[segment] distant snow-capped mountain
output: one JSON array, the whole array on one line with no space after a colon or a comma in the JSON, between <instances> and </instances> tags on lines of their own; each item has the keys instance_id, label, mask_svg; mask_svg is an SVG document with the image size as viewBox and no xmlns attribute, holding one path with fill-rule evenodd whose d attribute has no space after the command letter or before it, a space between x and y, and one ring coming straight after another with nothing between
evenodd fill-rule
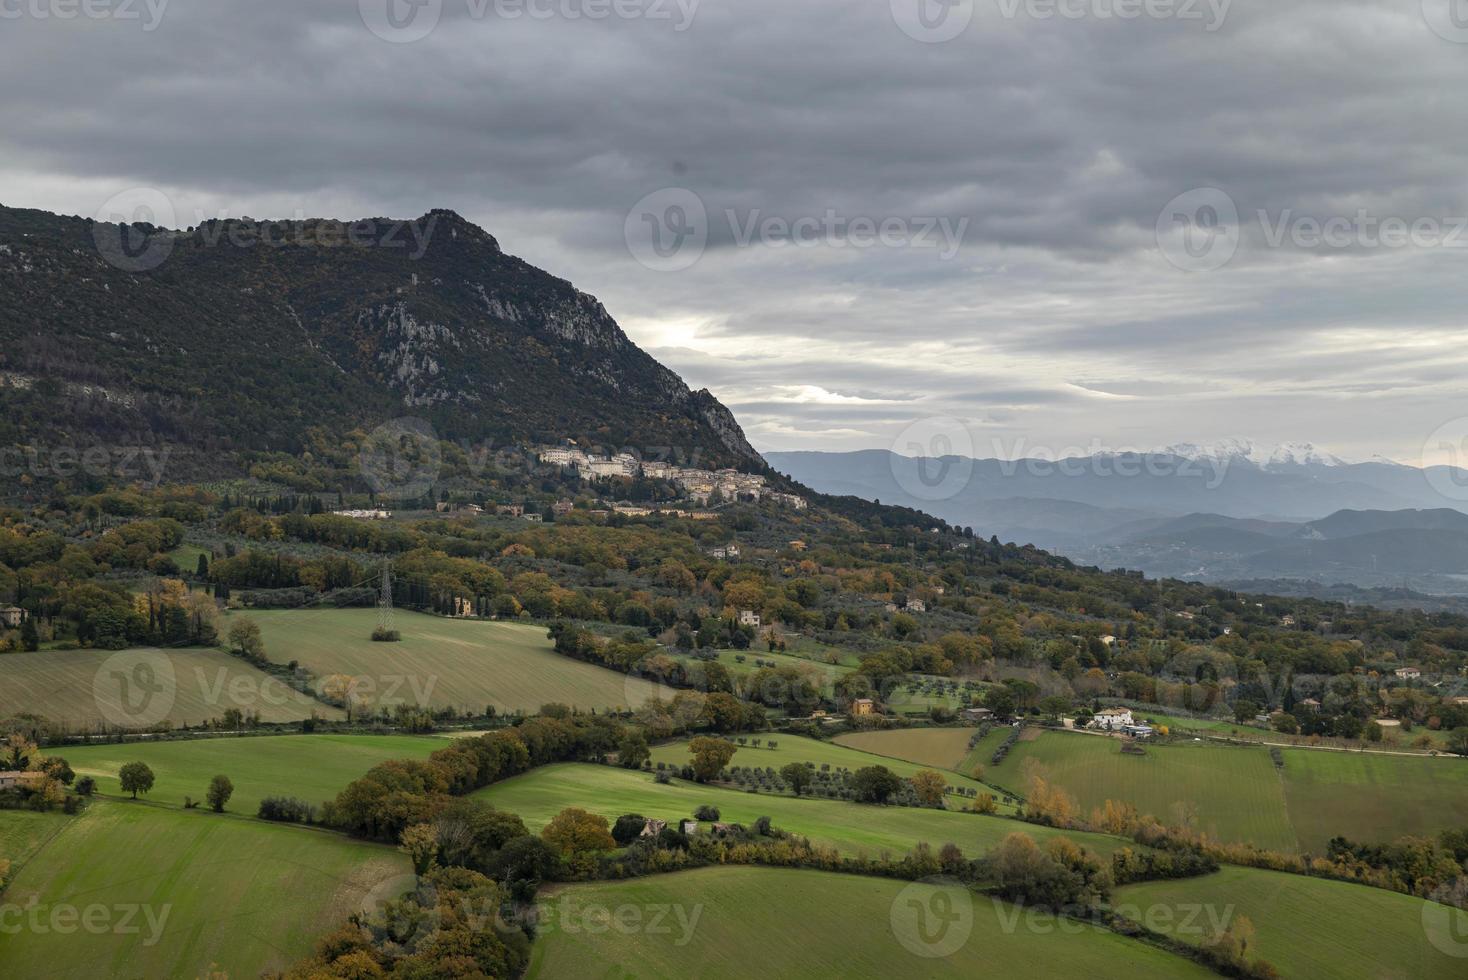
<instances>
[{"instance_id":1,"label":"distant snow-capped mountain","mask_svg":"<svg viewBox=\"0 0 1468 980\"><path fill-rule=\"evenodd\" d=\"M1189 459L1208 460L1246 461L1266 470L1289 466L1316 466L1337 467L1349 465L1346 461L1310 443L1289 442L1276 445L1261 444L1247 439L1226 439L1208 444L1183 443L1165 447L1161 452Z\"/></svg>"}]
</instances>

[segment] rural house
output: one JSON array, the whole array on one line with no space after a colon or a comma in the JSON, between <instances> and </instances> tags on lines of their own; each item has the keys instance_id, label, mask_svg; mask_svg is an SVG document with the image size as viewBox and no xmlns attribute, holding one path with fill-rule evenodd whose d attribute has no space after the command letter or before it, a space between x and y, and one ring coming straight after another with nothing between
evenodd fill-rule
<instances>
[{"instance_id":1,"label":"rural house","mask_svg":"<svg viewBox=\"0 0 1468 980\"><path fill-rule=\"evenodd\" d=\"M16 628L22 625L27 617L26 611L16 606L7 606L0 610L0 623L7 627Z\"/></svg>"},{"instance_id":2,"label":"rural house","mask_svg":"<svg viewBox=\"0 0 1468 980\"><path fill-rule=\"evenodd\" d=\"M1094 719L1094 725L1098 728L1114 731L1118 731L1135 724L1131 711L1125 708L1106 708L1096 713Z\"/></svg>"}]
</instances>

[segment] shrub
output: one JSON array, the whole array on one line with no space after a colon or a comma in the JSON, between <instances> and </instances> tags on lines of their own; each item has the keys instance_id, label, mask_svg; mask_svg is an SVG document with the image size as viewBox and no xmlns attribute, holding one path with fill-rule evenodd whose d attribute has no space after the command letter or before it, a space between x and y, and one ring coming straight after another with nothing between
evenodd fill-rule
<instances>
[{"instance_id":1,"label":"shrub","mask_svg":"<svg viewBox=\"0 0 1468 980\"><path fill-rule=\"evenodd\" d=\"M695 812L696 819L706 822L714 822L720 819L720 810L715 806L705 804L698 807Z\"/></svg>"}]
</instances>

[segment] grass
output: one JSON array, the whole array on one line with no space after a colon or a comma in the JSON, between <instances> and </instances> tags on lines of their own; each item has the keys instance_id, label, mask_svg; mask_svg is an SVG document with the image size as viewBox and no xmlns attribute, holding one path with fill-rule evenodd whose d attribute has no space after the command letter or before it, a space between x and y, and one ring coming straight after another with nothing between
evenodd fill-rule
<instances>
[{"instance_id":1,"label":"grass","mask_svg":"<svg viewBox=\"0 0 1468 980\"><path fill-rule=\"evenodd\" d=\"M560 890L548 900L553 926L535 942L528 978L539 980L564 977L718 978L835 976L857 978L1032 975L1040 965L1045 976L1134 976L1164 979L1212 976L1192 962L1094 928L1061 931L1049 916L1024 913L1017 929L1006 928L1018 911L987 898L928 885L809 871L739 867L719 867L632 881L573 886ZM946 951L922 942L923 936L955 947L945 958L924 958L903 943L903 939L925 953ZM947 909L956 895L956 920L940 925L928 913ZM615 910L618 928L586 930ZM638 926L626 928L635 913Z\"/></svg>"},{"instance_id":2,"label":"grass","mask_svg":"<svg viewBox=\"0 0 1468 980\"><path fill-rule=\"evenodd\" d=\"M972 772L975 765L982 765L986 771L991 767L994 753L1009 735L1012 729L1007 726L993 726L967 753L958 767L960 772ZM1019 786L1010 789L1020 790Z\"/></svg>"},{"instance_id":3,"label":"grass","mask_svg":"<svg viewBox=\"0 0 1468 980\"><path fill-rule=\"evenodd\" d=\"M863 751L924 766L959 771L967 774L972 771L972 765L966 769L960 769L969 753L969 741L977 731L971 728L936 728L880 731L844 734L834 739L839 744Z\"/></svg>"},{"instance_id":4,"label":"grass","mask_svg":"<svg viewBox=\"0 0 1468 980\"><path fill-rule=\"evenodd\" d=\"M1464 810L1468 805L1468 761L1448 758L1421 758L1284 748L1284 796L1302 850L1322 854L1330 837L1341 835L1357 841L1386 842L1408 834L1427 836L1464 825Z\"/></svg>"},{"instance_id":5,"label":"grass","mask_svg":"<svg viewBox=\"0 0 1468 980\"><path fill-rule=\"evenodd\" d=\"M690 817L701 803L718 806L723 820L751 825L760 815L770 815L775 827L807 837L814 843L835 847L847 854L906 854L919 840L937 847L953 841L969 856L979 856L1013 832L1024 832L1039 840L1065 835L1098 854L1109 855L1132 842L1103 835L1058 831L1005 818L927 809L884 807L839 801L748 793L676 780L670 785L658 785L649 773L582 764L561 764L544 767L496 784L475 794L496 806L519 814L536 832L565 807L579 806L613 820L622 814L635 813L671 821Z\"/></svg>"},{"instance_id":6,"label":"grass","mask_svg":"<svg viewBox=\"0 0 1468 980\"><path fill-rule=\"evenodd\" d=\"M778 748L744 746L739 748L730 765L778 769L792 762L810 762L817 766L828 765L833 769L845 768L854 771L867 766L882 765L906 779L924 768L934 768L895 758L878 755L845 744L845 737L829 742L804 737L781 734L774 738ZM687 739L654 747L651 760L677 766L686 765L690 759ZM999 791L984 784L952 772L942 772L949 784L999 796ZM966 798L954 798L951 802L959 809L967 806Z\"/></svg>"},{"instance_id":7,"label":"grass","mask_svg":"<svg viewBox=\"0 0 1468 980\"><path fill-rule=\"evenodd\" d=\"M61 830L70 818L54 813L39 813L28 810L15 810L0 810L0 859L10 860L13 868L17 868L41 848L50 837Z\"/></svg>"},{"instance_id":8,"label":"grass","mask_svg":"<svg viewBox=\"0 0 1468 980\"><path fill-rule=\"evenodd\" d=\"M1074 796L1085 815L1109 799L1127 802L1167 823L1183 823L1182 809L1191 814L1195 827L1223 841L1251 841L1263 847L1293 852L1298 843L1286 809L1284 790L1266 749L1191 742L1174 745L1148 744L1144 756L1122 755L1119 740L1091 735L1045 732L1033 741L1019 741L1001 765L988 768L987 778L1024 793L1025 759L1033 759L1042 765L1048 779Z\"/></svg>"},{"instance_id":9,"label":"grass","mask_svg":"<svg viewBox=\"0 0 1468 980\"><path fill-rule=\"evenodd\" d=\"M792 667L810 676L828 687L838 678L853 671L848 667L828 664L784 653L771 653L751 649L746 651L724 650L718 651L717 661L727 668L732 676L739 678L747 677L762 668L756 661L772 662L778 667ZM674 658L686 663L696 663L698 659L690 654L677 653Z\"/></svg>"},{"instance_id":10,"label":"grass","mask_svg":"<svg viewBox=\"0 0 1468 980\"><path fill-rule=\"evenodd\" d=\"M260 624L267 657L278 663L297 661L319 678L340 673L363 679L371 690L363 689L373 704L426 704L435 708L467 709L479 715L490 704L500 713L537 711L542 704L556 701L587 710L638 705L658 692L653 684L556 654L543 627L517 623L448 619L410 612L397 612L394 622L402 641L393 643L372 642L370 635L377 622L377 612L366 609L249 612L245 614Z\"/></svg>"},{"instance_id":11,"label":"grass","mask_svg":"<svg viewBox=\"0 0 1468 980\"><path fill-rule=\"evenodd\" d=\"M201 802L212 777L220 773L230 777L235 790L226 810L254 816L261 799L268 796L292 796L318 806L381 761L404 758L424 758L446 743L439 738L408 736L336 735L302 735L207 739L59 747L47 752L64 757L78 774L94 776L102 793L124 795L116 778L121 765L133 761L143 761L155 772L155 786L145 799L180 807L186 794Z\"/></svg>"},{"instance_id":12,"label":"grass","mask_svg":"<svg viewBox=\"0 0 1468 980\"><path fill-rule=\"evenodd\" d=\"M222 716L230 708L259 713L262 722L293 722L313 715L337 720L343 713L300 693L238 658L216 649L136 650L116 654L98 650L74 650L0 655L0 716L30 711L74 729L106 727L143 727L164 719L176 725L196 725ZM145 701L133 681L140 666L151 672L151 685L165 688ZM142 710L125 710L124 703Z\"/></svg>"},{"instance_id":13,"label":"grass","mask_svg":"<svg viewBox=\"0 0 1468 980\"><path fill-rule=\"evenodd\" d=\"M1334 835L1372 843L1389 842L1406 834L1431 835L1461 825L1462 808L1468 801L1468 763L1455 760L1282 748L1284 770L1276 771L1267 748L1190 742L1145 745L1146 756L1121 755L1117 739L1044 731L1036 741L1020 741L1002 765L988 769L987 779L1022 791L1024 759L1033 758L1043 765L1052 781L1074 796L1085 812L1111 798L1127 802L1167 823L1180 823L1180 801L1195 817L1195 826L1222 841L1246 841L1274 850L1320 854Z\"/></svg>"},{"instance_id":14,"label":"grass","mask_svg":"<svg viewBox=\"0 0 1468 980\"><path fill-rule=\"evenodd\" d=\"M172 811L139 803L99 802L72 821L23 868L5 894L6 901L24 907L34 899L45 912L42 929L25 928L0 942L0 975L12 977L199 977L215 963L231 976L250 977L281 968L310 952L316 938L342 923L375 885L409 871L408 859L391 848L356 842L333 834L209 813ZM63 932L47 927L52 909L105 909L104 927Z\"/></svg>"},{"instance_id":15,"label":"grass","mask_svg":"<svg viewBox=\"0 0 1468 980\"><path fill-rule=\"evenodd\" d=\"M1133 918L1150 909L1160 931L1176 932L1199 902L1221 917L1230 914L1248 916L1256 929L1254 956L1272 962L1285 977L1330 977L1339 980L1382 980L1387 977L1417 980L1460 980L1468 971L1468 914L1381 889L1261 870L1229 867L1203 878L1141 884L1117 890L1112 905L1129 907ZM1162 929L1166 917L1158 910L1174 910L1174 925ZM1194 943L1207 937L1184 934L1178 936ZM1443 949L1457 950L1457 956L1448 955Z\"/></svg>"}]
</instances>

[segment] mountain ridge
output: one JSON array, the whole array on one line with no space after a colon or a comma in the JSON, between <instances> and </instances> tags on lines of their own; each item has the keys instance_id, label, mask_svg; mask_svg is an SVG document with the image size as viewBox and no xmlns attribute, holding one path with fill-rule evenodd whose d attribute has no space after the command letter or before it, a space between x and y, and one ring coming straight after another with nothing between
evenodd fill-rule
<instances>
[{"instance_id":1,"label":"mountain ridge","mask_svg":"<svg viewBox=\"0 0 1468 980\"><path fill-rule=\"evenodd\" d=\"M409 222L389 219L272 221L230 218L179 231L146 224L118 225L0 206L0 281L6 309L0 310L0 443L15 445L136 442L179 446L174 465L191 474L239 470L240 454L320 452L321 444L404 417L422 417L442 438L522 444L562 438L720 466L767 469L728 409L706 390L696 391L632 342L600 302L565 280L504 252L496 238L450 210L435 210Z\"/></svg>"}]
</instances>

